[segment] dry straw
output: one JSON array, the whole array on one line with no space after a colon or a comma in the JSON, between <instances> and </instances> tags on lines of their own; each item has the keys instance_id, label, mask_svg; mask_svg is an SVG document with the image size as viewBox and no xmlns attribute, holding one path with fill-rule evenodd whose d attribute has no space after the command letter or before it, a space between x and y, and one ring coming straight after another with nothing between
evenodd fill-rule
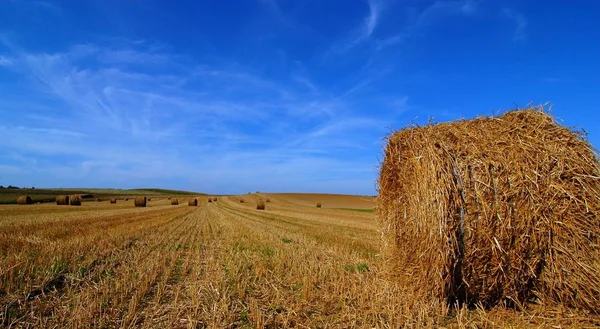
<instances>
[{"instance_id":1,"label":"dry straw","mask_svg":"<svg viewBox=\"0 0 600 329\"><path fill-rule=\"evenodd\" d=\"M146 207L147 202L147 198L144 196L136 196L134 200L134 203L135 207Z\"/></svg>"},{"instance_id":2,"label":"dry straw","mask_svg":"<svg viewBox=\"0 0 600 329\"><path fill-rule=\"evenodd\" d=\"M316 205L317 208L321 208L322 206L321 202L317 202Z\"/></svg>"},{"instance_id":3,"label":"dry straw","mask_svg":"<svg viewBox=\"0 0 600 329\"><path fill-rule=\"evenodd\" d=\"M115 198L114 198L110 200L111 205L112 204L116 204L117 203L117 199Z\"/></svg>"},{"instance_id":4,"label":"dry straw","mask_svg":"<svg viewBox=\"0 0 600 329\"><path fill-rule=\"evenodd\" d=\"M82 200L81 196L79 195L71 195L69 198L70 205L73 206L81 206Z\"/></svg>"},{"instance_id":5,"label":"dry straw","mask_svg":"<svg viewBox=\"0 0 600 329\"><path fill-rule=\"evenodd\" d=\"M69 205L70 201L70 199L68 195L57 195L56 198L56 204L59 205Z\"/></svg>"},{"instance_id":6,"label":"dry straw","mask_svg":"<svg viewBox=\"0 0 600 329\"><path fill-rule=\"evenodd\" d=\"M213 199L213 202L217 202L217 197L213 197L212 201Z\"/></svg>"},{"instance_id":7,"label":"dry straw","mask_svg":"<svg viewBox=\"0 0 600 329\"><path fill-rule=\"evenodd\" d=\"M191 206L197 206L198 204L198 199L196 198L192 199L191 198L188 202L188 205Z\"/></svg>"},{"instance_id":8,"label":"dry straw","mask_svg":"<svg viewBox=\"0 0 600 329\"><path fill-rule=\"evenodd\" d=\"M380 173L377 211L394 274L410 277L416 290L451 303L477 304L487 307L503 304L519 307L532 300L582 308L596 313L600 312L600 219L600 169L595 152L582 134L561 126L540 107L510 112L495 118L485 117L400 130L389 137Z\"/></svg>"},{"instance_id":9,"label":"dry straw","mask_svg":"<svg viewBox=\"0 0 600 329\"><path fill-rule=\"evenodd\" d=\"M171 201L171 205L178 205L179 203L178 204L178 199L174 198L172 198Z\"/></svg>"},{"instance_id":10,"label":"dry straw","mask_svg":"<svg viewBox=\"0 0 600 329\"><path fill-rule=\"evenodd\" d=\"M29 196L19 196L17 200L17 204L20 205L28 205L33 204L33 201L31 197Z\"/></svg>"},{"instance_id":11,"label":"dry straw","mask_svg":"<svg viewBox=\"0 0 600 329\"><path fill-rule=\"evenodd\" d=\"M239 202L242 203L244 203L244 199L240 198Z\"/></svg>"},{"instance_id":12,"label":"dry straw","mask_svg":"<svg viewBox=\"0 0 600 329\"><path fill-rule=\"evenodd\" d=\"M265 202L261 199L260 198L257 202L257 204L256 209L259 210L265 210Z\"/></svg>"}]
</instances>

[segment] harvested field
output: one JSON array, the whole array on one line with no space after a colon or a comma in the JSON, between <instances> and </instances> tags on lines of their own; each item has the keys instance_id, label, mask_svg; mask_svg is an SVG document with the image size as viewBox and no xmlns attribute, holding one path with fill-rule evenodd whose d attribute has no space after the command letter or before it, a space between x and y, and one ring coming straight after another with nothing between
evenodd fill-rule
<instances>
[{"instance_id":1,"label":"harvested field","mask_svg":"<svg viewBox=\"0 0 600 329\"><path fill-rule=\"evenodd\" d=\"M208 207L171 207L168 200L158 200L147 207L137 208L130 203L85 202L79 207L56 207L53 203L21 207L14 205L0 206L0 299L3 307L0 311L0 323L7 327L137 327L141 328L248 327L377 327L381 328L416 327L563 327L578 328L600 326L600 318L577 309L530 305L523 311L500 308L485 310L461 309L450 315L444 305L411 301L414 297L407 279L388 278L386 260L380 256L381 236L373 213L349 210L364 207L362 198L344 196L345 209L315 208L316 199L329 204L321 195L313 195L314 200L305 205L293 203L284 195L270 194L269 212L258 212L255 207L258 197L245 195L246 202L241 204L238 197L225 197Z\"/></svg>"}]
</instances>

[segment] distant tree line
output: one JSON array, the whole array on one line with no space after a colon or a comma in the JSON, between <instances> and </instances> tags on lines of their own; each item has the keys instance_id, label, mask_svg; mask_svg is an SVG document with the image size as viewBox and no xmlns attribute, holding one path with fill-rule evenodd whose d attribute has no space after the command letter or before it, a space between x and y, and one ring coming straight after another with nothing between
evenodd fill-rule
<instances>
[{"instance_id":1,"label":"distant tree line","mask_svg":"<svg viewBox=\"0 0 600 329\"><path fill-rule=\"evenodd\" d=\"M21 189L20 187L16 186L10 185L6 187L5 187L2 185L0 185L0 189ZM31 189L35 189L35 187L31 187Z\"/></svg>"}]
</instances>

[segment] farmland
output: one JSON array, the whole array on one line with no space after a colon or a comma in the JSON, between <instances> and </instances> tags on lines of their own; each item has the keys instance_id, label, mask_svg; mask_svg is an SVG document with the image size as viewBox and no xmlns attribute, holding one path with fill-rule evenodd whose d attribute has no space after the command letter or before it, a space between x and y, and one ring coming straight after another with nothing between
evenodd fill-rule
<instances>
[{"instance_id":1,"label":"farmland","mask_svg":"<svg viewBox=\"0 0 600 329\"><path fill-rule=\"evenodd\" d=\"M198 196L199 207L187 206L188 196L178 195L179 205L173 207L166 196L153 197L146 208L134 208L132 199L115 203L85 201L81 207L60 207L49 203L24 206L2 204L0 211L0 324L12 327L70 327L213 328L235 327L246 328L277 327L500 327L594 327L600 325L600 319L575 309L533 305L524 310L497 308L489 310L473 309L450 310L444 305L430 300L416 300L407 283L411 278L399 278L388 275L386 260L381 253L381 233L372 210L373 197L304 194L252 194L220 197L209 204L206 196ZM256 210L256 201L269 197L265 211ZM315 208L316 202L322 202L322 208Z\"/></svg>"}]
</instances>

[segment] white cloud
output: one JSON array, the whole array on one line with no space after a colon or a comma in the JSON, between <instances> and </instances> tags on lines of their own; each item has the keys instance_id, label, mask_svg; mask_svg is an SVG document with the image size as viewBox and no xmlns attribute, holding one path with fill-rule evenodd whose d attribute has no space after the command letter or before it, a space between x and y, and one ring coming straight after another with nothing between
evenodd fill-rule
<instances>
[{"instance_id":1,"label":"white cloud","mask_svg":"<svg viewBox=\"0 0 600 329\"><path fill-rule=\"evenodd\" d=\"M74 46L63 52L51 53L26 52L8 44L15 69L35 83L28 87L30 95L26 112L18 113L24 102L14 99L1 100L15 126L5 125L0 127L0 148L38 161L22 163L24 172L40 173L69 185L80 182L84 185L136 186L178 182L178 188L225 193L237 193L230 186L275 189L284 181L303 186L307 192L314 179L307 176L328 171L332 176L326 179L342 181L356 175L354 167L364 178L373 175L367 170L375 159L345 160L345 152L370 152L366 149L384 133L385 125L381 120L356 114L352 103L330 90L323 90L304 72L290 74L289 79L277 80L264 77L238 64L225 62L220 64L199 63L180 55L144 48L143 43L132 45L121 42L124 46L87 44ZM257 168L251 178L239 170L240 163ZM263 173L271 179L261 187L259 183L263 181L258 173ZM370 189L371 180L367 179L362 191Z\"/></svg>"},{"instance_id":2,"label":"white cloud","mask_svg":"<svg viewBox=\"0 0 600 329\"><path fill-rule=\"evenodd\" d=\"M8 66L6 67L13 65L13 61L10 58L3 56L0 55L0 66Z\"/></svg>"},{"instance_id":3,"label":"white cloud","mask_svg":"<svg viewBox=\"0 0 600 329\"><path fill-rule=\"evenodd\" d=\"M528 25L528 22L526 18L522 13L516 12L509 8L504 8L503 13L507 18L513 22L514 26L513 39L516 41L525 41L527 38L526 30Z\"/></svg>"}]
</instances>

